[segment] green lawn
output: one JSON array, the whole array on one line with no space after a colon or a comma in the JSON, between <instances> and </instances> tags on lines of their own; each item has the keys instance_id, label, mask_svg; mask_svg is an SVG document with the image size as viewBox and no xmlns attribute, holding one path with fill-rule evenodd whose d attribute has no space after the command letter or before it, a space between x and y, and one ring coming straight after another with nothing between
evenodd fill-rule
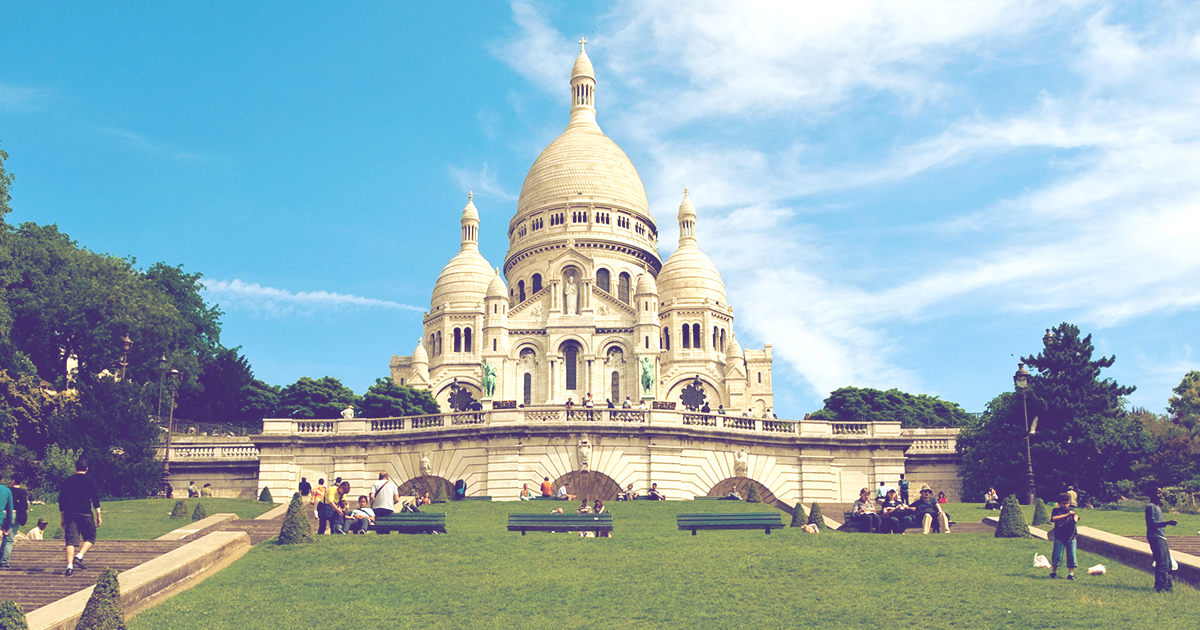
<instances>
[{"instance_id":1,"label":"green lawn","mask_svg":"<svg viewBox=\"0 0 1200 630\"><path fill-rule=\"evenodd\" d=\"M767 535L757 531L681 532L675 529L675 513L769 508L728 501L610 504L616 520L614 539L582 539L573 534L518 534L505 531L507 513L548 511L559 504L465 502L433 507L447 513L449 535L325 536L313 545L283 548L265 543L203 583L141 614L130 623L131 630L348 627L353 629L407 627L452 628L784 628L788 627L1051 628L1125 628L1152 622L1155 628L1193 628L1200 594L1184 586L1168 597L1152 593L1152 576L1091 554L1081 554L1081 567L1104 562L1110 567L1107 576L1050 581L1045 570L1031 568L1034 553L1051 553L1049 544L1034 540L999 540L987 534L920 535L804 534L790 527Z\"/></svg>"},{"instance_id":2,"label":"green lawn","mask_svg":"<svg viewBox=\"0 0 1200 630\"><path fill-rule=\"evenodd\" d=\"M98 539L153 539L191 522L187 520L168 518L177 499L146 499L142 500L101 501L103 524L98 531ZM184 500L190 515L201 502L209 515L220 513L234 513L243 519L251 519L273 508L274 504L264 503L247 499L197 498ZM61 520L57 504L31 506L28 523L21 531L26 531L35 525L39 518L45 518L49 523L46 533L47 538L58 528Z\"/></svg>"},{"instance_id":3,"label":"green lawn","mask_svg":"<svg viewBox=\"0 0 1200 630\"><path fill-rule=\"evenodd\" d=\"M1077 512L1081 518L1078 524L1123 536L1144 536L1146 532L1144 513L1142 509L1125 508L1113 510L1078 508ZM1165 514L1164 518L1168 520L1177 520L1179 525L1165 529L1168 536L1194 536L1200 533L1200 515L1176 514ZM969 521L976 522L987 516L998 516L1000 512L984 510L981 504L950 504L946 509L959 521L964 522ZM1028 523L1032 523L1034 509L1029 506L1021 506ZM1041 529L1048 529L1050 525L1042 525ZM1055 506L1049 505L1047 514Z\"/></svg>"}]
</instances>

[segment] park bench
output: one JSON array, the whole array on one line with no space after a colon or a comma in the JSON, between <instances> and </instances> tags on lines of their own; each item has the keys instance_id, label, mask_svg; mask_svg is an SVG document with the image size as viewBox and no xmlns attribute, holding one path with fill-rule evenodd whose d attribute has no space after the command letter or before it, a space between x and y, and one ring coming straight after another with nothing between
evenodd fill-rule
<instances>
[{"instance_id":1,"label":"park bench","mask_svg":"<svg viewBox=\"0 0 1200 630\"><path fill-rule=\"evenodd\" d=\"M442 513L394 513L387 516L376 518L370 529L379 534L389 534L393 532L406 533L446 533L446 515Z\"/></svg>"},{"instance_id":2,"label":"park bench","mask_svg":"<svg viewBox=\"0 0 1200 630\"><path fill-rule=\"evenodd\" d=\"M763 529L765 533L770 534L771 530L783 527L781 516L778 512L751 512L747 513L720 514L708 513L686 514L677 514L677 524L679 530L691 530L693 537L700 530L735 529Z\"/></svg>"},{"instance_id":3,"label":"park bench","mask_svg":"<svg viewBox=\"0 0 1200 630\"><path fill-rule=\"evenodd\" d=\"M847 511L843 513L843 525L837 529L841 532L855 532L866 533L861 524L853 519L856 514L852 511ZM952 532L957 523L951 519L949 513L947 513L947 520ZM937 533L940 529L940 525L935 518L932 527L932 532ZM920 530L922 526L919 518L915 524L910 525L909 529L915 528Z\"/></svg>"},{"instance_id":4,"label":"park bench","mask_svg":"<svg viewBox=\"0 0 1200 630\"><path fill-rule=\"evenodd\" d=\"M598 536L604 533L611 533L613 529L613 517L611 513L607 512L599 514L565 514L515 513L509 514L507 531L520 531L523 537L527 531L563 532L570 531L593 531Z\"/></svg>"}]
</instances>

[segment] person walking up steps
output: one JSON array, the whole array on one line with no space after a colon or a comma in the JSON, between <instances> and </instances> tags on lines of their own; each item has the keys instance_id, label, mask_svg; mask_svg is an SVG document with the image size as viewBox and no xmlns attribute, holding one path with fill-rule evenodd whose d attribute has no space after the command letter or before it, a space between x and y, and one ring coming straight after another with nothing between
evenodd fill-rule
<instances>
[{"instance_id":1,"label":"person walking up steps","mask_svg":"<svg viewBox=\"0 0 1200 630\"><path fill-rule=\"evenodd\" d=\"M93 477L87 476L88 462L82 455L75 464L76 473L62 482L60 486L58 499L65 538L65 548L67 565L65 576L73 575L75 566L82 570L88 569L83 559L87 552L94 546L96 539L96 531L102 524L98 487ZM75 548L78 544L79 552L75 554ZM94 506L95 511L94 520L92 511Z\"/></svg>"}]
</instances>

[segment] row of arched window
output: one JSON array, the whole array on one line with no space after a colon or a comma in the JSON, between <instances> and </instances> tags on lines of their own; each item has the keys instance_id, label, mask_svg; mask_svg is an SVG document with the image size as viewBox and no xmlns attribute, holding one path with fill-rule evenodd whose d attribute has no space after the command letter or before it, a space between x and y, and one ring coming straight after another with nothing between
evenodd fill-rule
<instances>
[{"instance_id":1,"label":"row of arched window","mask_svg":"<svg viewBox=\"0 0 1200 630\"><path fill-rule=\"evenodd\" d=\"M472 329L468 327L461 328L455 327L452 332L452 352L472 352ZM443 339L441 330L429 335L429 351L432 356L440 356L443 352Z\"/></svg>"},{"instance_id":2,"label":"row of arched window","mask_svg":"<svg viewBox=\"0 0 1200 630\"><path fill-rule=\"evenodd\" d=\"M701 325L697 323L691 324L681 324L679 339L682 349L703 349L702 342ZM712 333L711 348L724 353L726 346L726 332L724 328L713 326ZM662 327L662 349L671 350L671 327Z\"/></svg>"},{"instance_id":3,"label":"row of arched window","mask_svg":"<svg viewBox=\"0 0 1200 630\"><path fill-rule=\"evenodd\" d=\"M523 279L518 281L515 287L510 287L510 298L515 299L517 304L524 302L528 298L542 290L542 275L536 273L531 276L528 286ZM631 304L631 276L625 272L620 272L616 284L616 290L615 294L618 300L627 304ZM596 286L607 293L613 294L611 273L608 269L600 268L596 274Z\"/></svg>"}]
</instances>

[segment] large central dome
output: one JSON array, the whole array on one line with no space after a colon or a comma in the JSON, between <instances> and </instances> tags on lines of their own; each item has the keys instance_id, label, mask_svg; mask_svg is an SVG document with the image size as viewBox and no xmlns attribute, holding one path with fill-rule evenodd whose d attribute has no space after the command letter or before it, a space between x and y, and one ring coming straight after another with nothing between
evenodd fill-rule
<instances>
[{"instance_id":1,"label":"large central dome","mask_svg":"<svg viewBox=\"0 0 1200 630\"><path fill-rule=\"evenodd\" d=\"M573 99L570 122L566 130L545 149L530 168L521 191L514 225L530 212L552 205L580 201L624 209L653 223L643 184L636 169L621 148L602 132L595 119L594 94L595 79L591 63L582 49L573 69L571 82Z\"/></svg>"}]
</instances>

